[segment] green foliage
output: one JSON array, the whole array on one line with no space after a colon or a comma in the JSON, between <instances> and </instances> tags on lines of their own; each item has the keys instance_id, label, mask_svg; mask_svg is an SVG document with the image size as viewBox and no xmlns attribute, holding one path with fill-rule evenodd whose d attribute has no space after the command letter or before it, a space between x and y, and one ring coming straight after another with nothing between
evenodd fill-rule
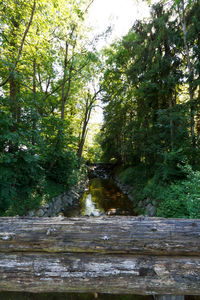
<instances>
[{"instance_id":1,"label":"green foliage","mask_svg":"<svg viewBox=\"0 0 200 300\"><path fill-rule=\"evenodd\" d=\"M43 160L43 166L46 171L46 175L47 179L63 186L64 189L66 189L70 186L76 183L76 176L74 171L78 168L78 164L76 155L73 153L69 151L53 151L52 153L50 150Z\"/></svg>"},{"instance_id":2,"label":"green foliage","mask_svg":"<svg viewBox=\"0 0 200 300\"><path fill-rule=\"evenodd\" d=\"M120 171L120 178L122 182L133 187L133 194L135 206L140 202L138 201L149 198L149 202L156 201L157 205L157 215L155 216L170 218L170 217L179 218L200 218L200 171L193 171L191 166L183 161L182 164L176 163L176 172L169 161L169 166L165 165L163 168L164 174L161 173L159 169L155 172L153 178L151 173L147 174L146 175L144 166L130 167ZM178 154L173 153L171 158L174 164ZM170 168L170 171L167 169Z\"/></svg>"},{"instance_id":3,"label":"green foliage","mask_svg":"<svg viewBox=\"0 0 200 300\"><path fill-rule=\"evenodd\" d=\"M159 205L157 211L157 216L168 217L184 218L189 218L190 215L188 209L187 211L187 206L184 191L184 187L179 183L173 183L168 186L155 186L153 183L151 187L149 186L145 191L148 195L150 191L154 190L154 195L159 203Z\"/></svg>"},{"instance_id":4,"label":"green foliage","mask_svg":"<svg viewBox=\"0 0 200 300\"><path fill-rule=\"evenodd\" d=\"M93 123L92 128L93 132L90 132L90 136L93 133L93 137L92 141L90 143L86 141L86 145L85 149L84 158L85 160L90 162L93 163L98 162L96 163L103 162L104 162L103 157L103 151L100 145L101 139L100 134L99 127L98 125L95 129L95 125ZM91 131L91 129L89 130Z\"/></svg>"},{"instance_id":5,"label":"green foliage","mask_svg":"<svg viewBox=\"0 0 200 300\"><path fill-rule=\"evenodd\" d=\"M1 113L1 117L0 152L0 215L26 214L30 210L34 208L38 208L41 202L48 201L53 197L61 193L73 185L77 183L79 174L77 157L72 150L66 149L71 140L65 132L65 127L60 119L55 117L47 118L43 118L41 126L31 129L26 125L31 122L28 110L19 123L15 124L15 130L13 133L13 122L8 111L8 106L6 106L6 99L2 99Z\"/></svg>"},{"instance_id":6,"label":"green foliage","mask_svg":"<svg viewBox=\"0 0 200 300\"><path fill-rule=\"evenodd\" d=\"M124 170L121 172L120 173L120 178L123 183L134 186L136 184L141 184L141 185L145 183L146 181L145 170L143 165L141 164L140 166L134 167L129 167Z\"/></svg>"},{"instance_id":7,"label":"green foliage","mask_svg":"<svg viewBox=\"0 0 200 300\"><path fill-rule=\"evenodd\" d=\"M102 79L104 110L104 123L101 136L101 143L103 151L103 157L108 161L112 158L116 159L118 163L123 166L124 170L121 174L121 180L134 187L134 200L138 201L148 197L151 201L156 198L158 205L158 216L175 217L199 217L198 171L195 173L189 172L186 179L186 172L182 169L183 161L187 161L195 170L200 170L199 151L200 122L199 105L199 81L200 68L199 61L200 55L198 34L200 26L199 11L200 6L197 0L186 3L184 10L184 17L187 47L183 37L183 25L180 18L174 18L181 1L176 0L174 6L172 2L170 9L160 2L152 6L151 19L143 21L137 21L125 37L104 51L106 58L105 72ZM189 59L192 72L188 76L188 63L185 57ZM181 12L184 8L179 6Z\"/></svg>"},{"instance_id":8,"label":"green foliage","mask_svg":"<svg viewBox=\"0 0 200 300\"><path fill-rule=\"evenodd\" d=\"M184 193L186 204L187 209L189 213L189 217L192 218L200 218L200 171L193 171L191 166L190 165L186 165L184 169L184 170L187 174L187 179L182 182L182 184L184 188Z\"/></svg>"},{"instance_id":9,"label":"green foliage","mask_svg":"<svg viewBox=\"0 0 200 300\"><path fill-rule=\"evenodd\" d=\"M134 202L135 208L141 199L142 201L144 197L143 193L143 190L148 181L148 179L150 176L150 172L148 173L147 174L145 166L144 164L140 164L134 167L129 167L122 170L119 170L119 175L121 182L130 186L133 187L132 195L134 199Z\"/></svg>"},{"instance_id":10,"label":"green foliage","mask_svg":"<svg viewBox=\"0 0 200 300\"><path fill-rule=\"evenodd\" d=\"M27 120L29 117L27 111L20 123L16 124L12 118L9 109L9 100L1 98L0 105L1 108L0 113L0 184L0 214L24 214L26 211L39 206L41 198L40 190L43 179L44 172L41 166L40 159L37 154L36 147L31 144L31 139L34 134L31 128L27 129Z\"/></svg>"},{"instance_id":11,"label":"green foliage","mask_svg":"<svg viewBox=\"0 0 200 300\"><path fill-rule=\"evenodd\" d=\"M103 155L103 153L99 145L94 145L92 146L87 149L87 153L85 157L86 160L92 163L98 163L103 162L102 153Z\"/></svg>"},{"instance_id":12,"label":"green foliage","mask_svg":"<svg viewBox=\"0 0 200 300\"><path fill-rule=\"evenodd\" d=\"M183 178L183 174L182 170L178 166L179 163L184 160L185 156L184 157L183 149L178 149L176 152L174 149L174 151L163 153L163 157L161 161L161 163L158 163L158 167L156 168L154 177L157 178L158 181L167 183L172 181L176 179Z\"/></svg>"},{"instance_id":13,"label":"green foliage","mask_svg":"<svg viewBox=\"0 0 200 300\"><path fill-rule=\"evenodd\" d=\"M76 183L76 176L74 173L77 168L78 170L78 161L74 151L68 147L73 143L73 137L66 133L70 125L66 122L55 116L50 117L43 118L42 123L42 130L43 142L41 146L41 152L42 166L45 171L45 173L47 180L55 183L62 186L63 190Z\"/></svg>"},{"instance_id":14,"label":"green foliage","mask_svg":"<svg viewBox=\"0 0 200 300\"><path fill-rule=\"evenodd\" d=\"M17 214L21 215L31 209L36 208L39 206L41 200L41 196L40 192L44 174L40 164L39 159L32 151L23 150L19 150L14 153L7 153L1 154L0 167L0 211L1 215L6 213L7 214Z\"/></svg>"},{"instance_id":15,"label":"green foliage","mask_svg":"<svg viewBox=\"0 0 200 300\"><path fill-rule=\"evenodd\" d=\"M26 214L30 210L51 199L76 184L83 172L83 168L77 158L76 154L83 116L82 100L99 62L98 56L95 51L91 52L85 48L87 28L83 28L85 13L89 0L68 1L67 6L65 0L54 0L50 2L43 0L38 3L34 1L20 1L5 0L0 3L0 42L1 49L0 66L0 86L1 90L0 103L0 215Z\"/></svg>"},{"instance_id":16,"label":"green foliage","mask_svg":"<svg viewBox=\"0 0 200 300\"><path fill-rule=\"evenodd\" d=\"M162 217L192 218L200 218L200 171L193 171L190 165L187 164L183 166L179 165L179 173L182 172L182 178L184 175L184 178L167 183L155 176L148 182L142 191L142 198L156 199L157 203L157 216Z\"/></svg>"}]
</instances>

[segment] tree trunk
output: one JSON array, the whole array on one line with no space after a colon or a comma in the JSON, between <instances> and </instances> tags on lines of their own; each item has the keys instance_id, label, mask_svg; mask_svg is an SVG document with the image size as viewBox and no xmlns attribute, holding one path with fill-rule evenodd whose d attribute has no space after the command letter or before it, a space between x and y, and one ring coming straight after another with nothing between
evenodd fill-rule
<instances>
[{"instance_id":1,"label":"tree trunk","mask_svg":"<svg viewBox=\"0 0 200 300\"><path fill-rule=\"evenodd\" d=\"M84 145L85 143L85 138L86 138L88 122L89 122L91 113L92 107L88 106L90 107L86 107L86 109L84 119L81 135L81 136L78 149L78 158L81 159Z\"/></svg>"},{"instance_id":2,"label":"tree trunk","mask_svg":"<svg viewBox=\"0 0 200 300\"><path fill-rule=\"evenodd\" d=\"M20 92L20 84L18 79L17 78L18 73L16 69L13 72L11 68L10 70L9 83L10 104L10 110L12 117L12 124L10 127L10 131L12 132L16 132L17 128L17 124L19 123L20 117L20 113L21 111L20 106L18 102L18 100ZM18 149L18 144L13 142L11 139L9 142L9 152L12 153L16 152ZM13 37L13 41L11 43L12 47L16 47L16 43L14 41L15 37Z\"/></svg>"},{"instance_id":3,"label":"tree trunk","mask_svg":"<svg viewBox=\"0 0 200 300\"><path fill-rule=\"evenodd\" d=\"M72 78L72 74L74 61L74 55L76 43L73 46L72 52L71 63L69 67L69 71L68 78L66 77L66 73L68 65L68 56L69 46L67 41L66 44L64 61L63 73L62 90L62 99L61 114L61 118L63 121L65 114L65 109L66 103L68 99L71 87ZM72 29L71 36L72 36L74 29ZM67 86L66 84L67 82Z\"/></svg>"},{"instance_id":4,"label":"tree trunk","mask_svg":"<svg viewBox=\"0 0 200 300\"><path fill-rule=\"evenodd\" d=\"M78 152L77 150L78 156L78 158L81 159L84 145L86 136L87 134L87 127L90 120L91 114L96 102L98 94L102 91L101 90L100 88L99 90L95 92L93 96L91 95L89 91L88 92L86 100L85 109L85 111L83 123L82 130L80 134L80 141L78 147Z\"/></svg>"},{"instance_id":5,"label":"tree trunk","mask_svg":"<svg viewBox=\"0 0 200 300\"><path fill-rule=\"evenodd\" d=\"M36 102L36 60L34 57L33 62L33 95L34 105ZM32 126L33 132L31 140L32 140L32 145L35 145L34 131L36 130L36 120L34 115L33 114L32 121Z\"/></svg>"},{"instance_id":6,"label":"tree trunk","mask_svg":"<svg viewBox=\"0 0 200 300\"><path fill-rule=\"evenodd\" d=\"M173 105L172 102L172 97L171 99L172 95L169 100L170 114L170 137L171 151L173 150L174 146L174 123L172 117L171 117Z\"/></svg>"},{"instance_id":7,"label":"tree trunk","mask_svg":"<svg viewBox=\"0 0 200 300\"><path fill-rule=\"evenodd\" d=\"M13 67L11 68L10 69L8 77L0 83L0 87L4 86L11 78L18 64L22 54L24 45L25 43L26 37L28 33L32 23L36 7L36 0L33 1L33 6L32 6L30 18L26 28L25 29L21 42L18 53L17 57L14 63L13 62ZM18 28L19 26L18 20L13 20L13 25Z\"/></svg>"},{"instance_id":8,"label":"tree trunk","mask_svg":"<svg viewBox=\"0 0 200 300\"><path fill-rule=\"evenodd\" d=\"M182 17L180 11L180 18L182 27L184 43L186 54L187 63L188 73L189 90L190 104L190 132L191 134L193 147L197 146L196 145L195 132L195 122L194 118L195 114L194 99L194 92L192 86L193 74L193 70L191 62L188 44L187 39L186 19L185 14L185 0L182 0L182 8L181 6L182 12Z\"/></svg>"}]
</instances>

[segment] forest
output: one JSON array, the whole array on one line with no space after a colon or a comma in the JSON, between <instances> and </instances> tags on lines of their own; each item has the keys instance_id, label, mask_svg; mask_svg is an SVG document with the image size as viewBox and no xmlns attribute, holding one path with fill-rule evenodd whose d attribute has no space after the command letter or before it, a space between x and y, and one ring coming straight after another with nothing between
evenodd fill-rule
<instances>
[{"instance_id":1,"label":"forest","mask_svg":"<svg viewBox=\"0 0 200 300\"><path fill-rule=\"evenodd\" d=\"M93 162L113 163L121 181L133 187L135 203L143 199L156 202L157 216L171 217L200 218L200 5L199 0L158 1L151 5L151 17L134 23L126 35L101 50L97 50L96 41L99 37L89 38L90 29L85 22L88 10L93 1L83 0L31 0L1 0L0 5L0 195L0 215L4 216L21 215L60 194L74 185L85 175L88 163ZM104 120L100 130L94 134L92 145L87 144L88 125L94 110L100 103L103 108Z\"/></svg>"}]
</instances>

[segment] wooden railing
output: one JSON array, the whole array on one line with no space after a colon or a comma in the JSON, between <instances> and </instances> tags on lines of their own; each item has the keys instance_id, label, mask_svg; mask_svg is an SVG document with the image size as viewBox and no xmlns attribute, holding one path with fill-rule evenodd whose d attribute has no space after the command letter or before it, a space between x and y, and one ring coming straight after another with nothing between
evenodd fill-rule
<instances>
[{"instance_id":1,"label":"wooden railing","mask_svg":"<svg viewBox=\"0 0 200 300\"><path fill-rule=\"evenodd\" d=\"M135 217L124 217L117 216L111 217L52 218L0 218L0 291L9 291L50 292L87 292L140 294L145 295L149 294L170 295L200 295L200 220L170 219Z\"/></svg>"}]
</instances>

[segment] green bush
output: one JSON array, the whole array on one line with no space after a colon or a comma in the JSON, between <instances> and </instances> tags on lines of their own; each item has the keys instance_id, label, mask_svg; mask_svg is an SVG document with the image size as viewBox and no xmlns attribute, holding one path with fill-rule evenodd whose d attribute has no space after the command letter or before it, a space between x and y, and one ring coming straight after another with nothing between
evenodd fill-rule
<instances>
[{"instance_id":1,"label":"green bush","mask_svg":"<svg viewBox=\"0 0 200 300\"><path fill-rule=\"evenodd\" d=\"M57 117L44 117L42 121L37 113L36 114L33 108L25 107L19 123L15 121L9 110L8 99L0 100L0 215L25 215L30 210L39 208L41 202L47 202L67 189L78 181L79 171L79 165L75 153L68 145L72 142L69 135L66 134L67 128L63 128L65 124ZM34 126L37 118L38 126Z\"/></svg>"},{"instance_id":2,"label":"green bush","mask_svg":"<svg viewBox=\"0 0 200 300\"><path fill-rule=\"evenodd\" d=\"M187 180L183 181L182 184L184 187L184 193L186 201L187 209L189 213L189 217L192 218L200 218L200 171L193 171L191 167L192 166L187 165L185 168L185 170L187 173Z\"/></svg>"},{"instance_id":3,"label":"green bush","mask_svg":"<svg viewBox=\"0 0 200 300\"><path fill-rule=\"evenodd\" d=\"M17 214L22 215L28 211L39 206L41 199L41 186L44 179L44 173L40 165L39 157L27 150L20 149L15 153L1 153L0 166L0 215L13 215Z\"/></svg>"},{"instance_id":4,"label":"green bush","mask_svg":"<svg viewBox=\"0 0 200 300\"><path fill-rule=\"evenodd\" d=\"M122 182L129 185L134 186L134 187L139 185L142 186L147 182L149 173L148 175L145 167L143 164L139 164L138 166L134 167L129 167L124 170L120 172L120 178Z\"/></svg>"},{"instance_id":5,"label":"green bush","mask_svg":"<svg viewBox=\"0 0 200 300\"><path fill-rule=\"evenodd\" d=\"M121 182L130 186L133 187L132 194L132 195L134 198L134 203L136 207L138 203L138 202L143 199L143 194L142 192L144 188L148 181L149 174L147 174L145 167L143 164L141 164L135 167L129 167L122 171L121 169L119 174ZM142 213L142 211L140 208L140 213Z\"/></svg>"},{"instance_id":6,"label":"green bush","mask_svg":"<svg viewBox=\"0 0 200 300\"><path fill-rule=\"evenodd\" d=\"M164 184L163 181L158 182L158 180L154 177L146 186L143 191L143 198L148 197L152 199L156 199L158 204L157 211L157 216L162 217L192 218L200 218L200 171L193 171L190 165L186 165L183 167L179 166L183 174L185 173L185 179L172 182L169 184Z\"/></svg>"},{"instance_id":7,"label":"green bush","mask_svg":"<svg viewBox=\"0 0 200 300\"><path fill-rule=\"evenodd\" d=\"M187 203L186 203L184 186L179 182L175 182L177 183L173 183L168 187L164 187L160 188L160 192L157 196L157 200L159 201L159 205L157 211L157 216L164 217L186 218L190 218L190 214L187 208Z\"/></svg>"},{"instance_id":8,"label":"green bush","mask_svg":"<svg viewBox=\"0 0 200 300\"><path fill-rule=\"evenodd\" d=\"M182 152L178 151L166 155L165 164L157 169L153 177L150 178L150 173L145 173L144 169L141 165L136 167L130 167L124 170L120 170L120 178L122 182L133 187L133 192L134 200L136 205L141 200L147 198L151 201L156 200L157 206L157 216L169 218L171 217L178 218L200 218L200 171L194 171L190 165L183 161L180 165L178 162L177 156L182 156Z\"/></svg>"},{"instance_id":9,"label":"green bush","mask_svg":"<svg viewBox=\"0 0 200 300\"><path fill-rule=\"evenodd\" d=\"M50 152L45 156L45 157L43 161L43 168L45 169L45 173L48 181L49 180L54 182L62 185L66 188L76 183L77 177L77 175L75 171L78 167L78 162L76 157L74 153L72 152L66 151L62 150L64 151Z\"/></svg>"},{"instance_id":10,"label":"green bush","mask_svg":"<svg viewBox=\"0 0 200 300\"><path fill-rule=\"evenodd\" d=\"M17 214L22 215L32 208L36 208L39 206L41 199L41 186L44 180L44 173L41 164L36 143L33 146L32 139L33 135L37 133L37 130L31 129L29 117L31 116L27 110L19 124L15 122L8 108L8 99L3 99L0 103L0 182L0 215L13 215Z\"/></svg>"}]
</instances>

